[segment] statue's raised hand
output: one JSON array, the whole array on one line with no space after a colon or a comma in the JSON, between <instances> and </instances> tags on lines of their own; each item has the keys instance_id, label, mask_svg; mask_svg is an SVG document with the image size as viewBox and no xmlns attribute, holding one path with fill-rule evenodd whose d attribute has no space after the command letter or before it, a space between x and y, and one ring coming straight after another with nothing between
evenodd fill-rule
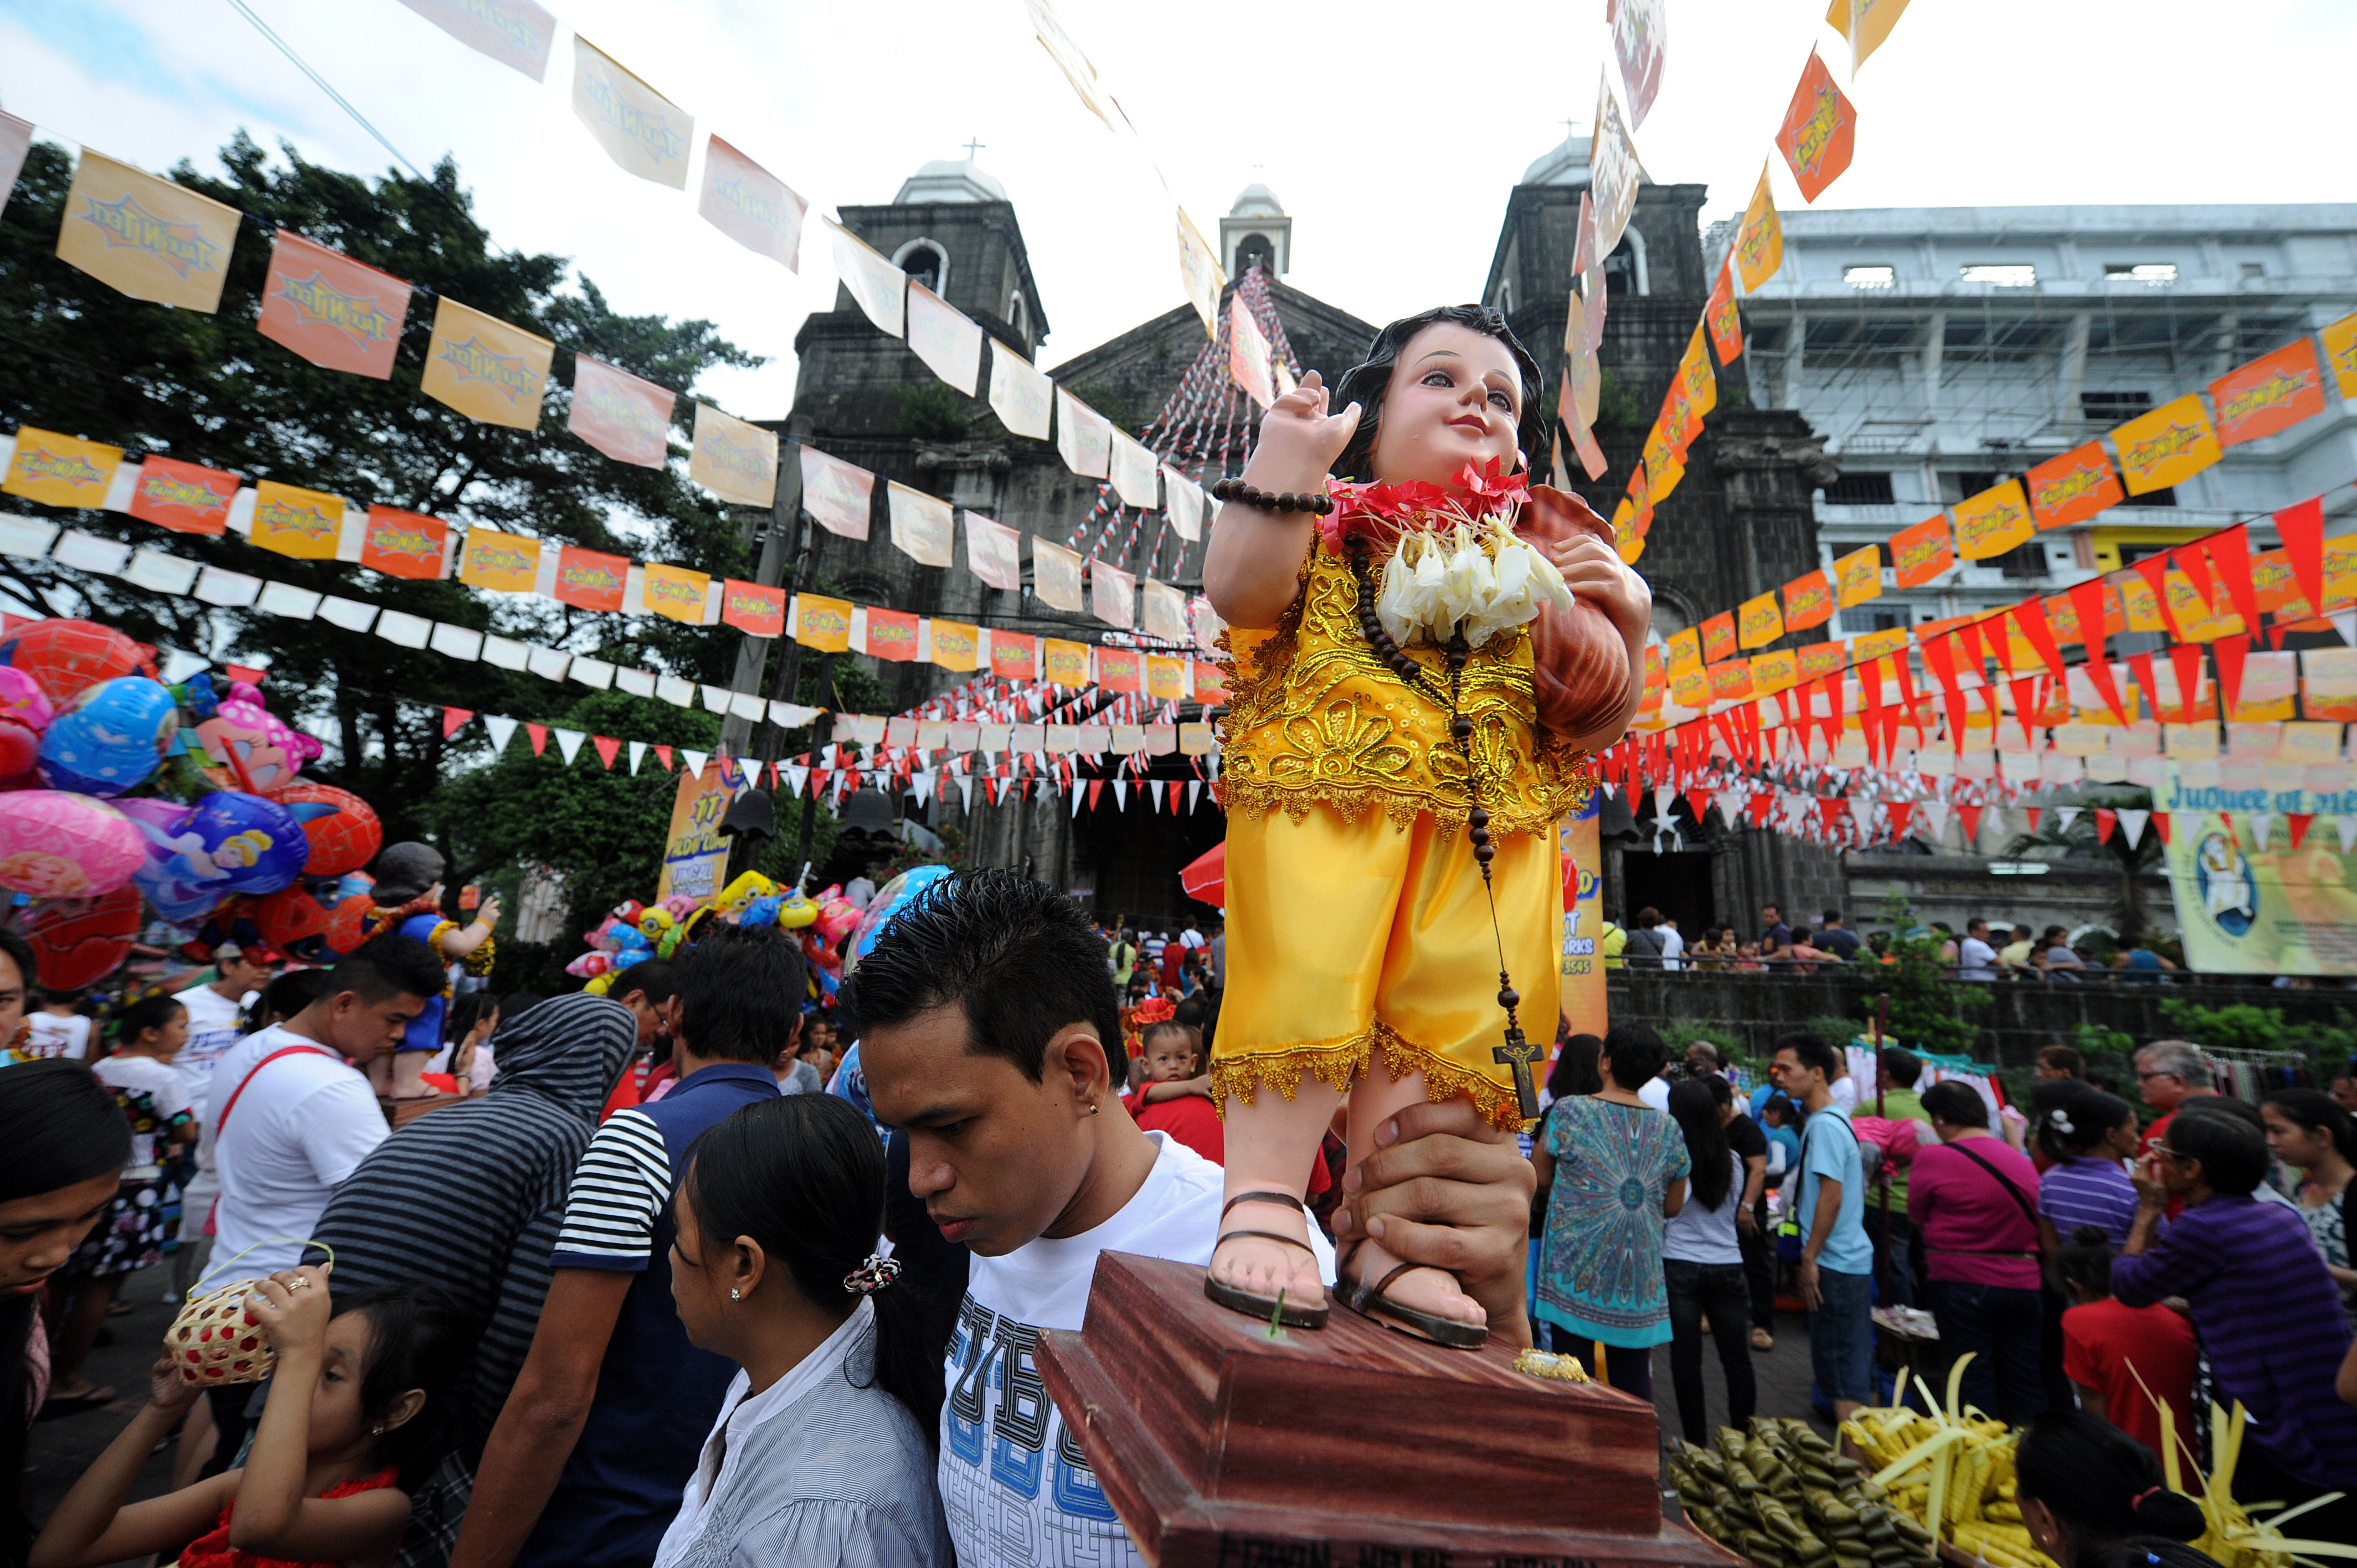
<instances>
[{"instance_id":1,"label":"statue's raised hand","mask_svg":"<svg viewBox=\"0 0 2357 1568\"><path fill-rule=\"evenodd\" d=\"M1328 474L1358 427L1361 410L1354 401L1337 414L1328 414L1328 393L1318 371L1310 371L1296 389L1276 400L1264 415L1255 449L1242 477L1258 489L1276 492L1321 492Z\"/></svg>"}]
</instances>

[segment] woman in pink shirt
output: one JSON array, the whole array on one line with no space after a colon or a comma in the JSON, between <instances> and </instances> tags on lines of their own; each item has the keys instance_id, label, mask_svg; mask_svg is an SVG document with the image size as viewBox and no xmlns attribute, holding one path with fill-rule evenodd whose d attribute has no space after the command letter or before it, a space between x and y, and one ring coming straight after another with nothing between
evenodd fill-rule
<instances>
[{"instance_id":1,"label":"woman in pink shirt","mask_svg":"<svg viewBox=\"0 0 2357 1568\"><path fill-rule=\"evenodd\" d=\"M1922 1091L1921 1103L1940 1143L1920 1149L1910 1172L1909 1215L1926 1248L1932 1304L1943 1343L1953 1356L1975 1355L1963 1379L1962 1398L2015 1426L2032 1419L2047 1408L2040 1367L2044 1324L2039 1260L2039 1176L2030 1160L1989 1133L1989 1106L1973 1087L1948 1079Z\"/></svg>"}]
</instances>

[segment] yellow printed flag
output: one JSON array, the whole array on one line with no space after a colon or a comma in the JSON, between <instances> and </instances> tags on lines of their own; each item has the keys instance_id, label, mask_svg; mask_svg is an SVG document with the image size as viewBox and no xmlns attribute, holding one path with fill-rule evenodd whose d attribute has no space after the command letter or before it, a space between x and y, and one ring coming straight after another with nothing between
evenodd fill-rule
<instances>
[{"instance_id":1,"label":"yellow printed flag","mask_svg":"<svg viewBox=\"0 0 2357 1568\"><path fill-rule=\"evenodd\" d=\"M459 581L469 585L503 593L533 592L536 585L541 542L538 539L507 534L481 528L468 531L457 574Z\"/></svg>"},{"instance_id":2,"label":"yellow printed flag","mask_svg":"<svg viewBox=\"0 0 2357 1568\"><path fill-rule=\"evenodd\" d=\"M691 625L703 624L712 578L706 574L668 564L650 564L644 569L642 601L650 612Z\"/></svg>"},{"instance_id":3,"label":"yellow printed flag","mask_svg":"<svg viewBox=\"0 0 2357 1568\"><path fill-rule=\"evenodd\" d=\"M1983 560L2000 555L2029 541L2037 530L2020 481L2008 479L1958 504L1953 510L1957 556L1966 560Z\"/></svg>"},{"instance_id":4,"label":"yellow printed flag","mask_svg":"<svg viewBox=\"0 0 2357 1568\"><path fill-rule=\"evenodd\" d=\"M1738 607L1738 646L1746 650L1762 647L1781 637L1784 630L1776 594L1772 591L1746 601Z\"/></svg>"},{"instance_id":5,"label":"yellow printed flag","mask_svg":"<svg viewBox=\"0 0 2357 1568\"><path fill-rule=\"evenodd\" d=\"M1847 608L1881 596L1880 545L1868 545L1835 560L1833 565L1838 606Z\"/></svg>"},{"instance_id":6,"label":"yellow printed flag","mask_svg":"<svg viewBox=\"0 0 2357 1568\"><path fill-rule=\"evenodd\" d=\"M619 166L640 177L683 190L694 131L694 118L576 33L573 105L576 113Z\"/></svg>"},{"instance_id":7,"label":"yellow printed flag","mask_svg":"<svg viewBox=\"0 0 2357 1568\"><path fill-rule=\"evenodd\" d=\"M1774 205L1767 170L1765 166L1736 239L1734 253L1746 295L1755 292L1780 269L1782 257L1781 224Z\"/></svg>"},{"instance_id":8,"label":"yellow printed flag","mask_svg":"<svg viewBox=\"0 0 2357 1568\"><path fill-rule=\"evenodd\" d=\"M2357 315L2352 315L2329 325L2320 330L2319 337L2342 399L2357 399Z\"/></svg>"},{"instance_id":9,"label":"yellow printed flag","mask_svg":"<svg viewBox=\"0 0 2357 1568\"><path fill-rule=\"evenodd\" d=\"M774 502L778 466L777 435L699 403L695 405L694 430L689 473L691 478L726 499L748 506L769 507Z\"/></svg>"},{"instance_id":10,"label":"yellow printed flag","mask_svg":"<svg viewBox=\"0 0 2357 1568\"><path fill-rule=\"evenodd\" d=\"M438 299L422 382L422 391L461 413L482 422L523 429L535 428L554 349L553 342L444 297Z\"/></svg>"},{"instance_id":11,"label":"yellow printed flag","mask_svg":"<svg viewBox=\"0 0 2357 1568\"><path fill-rule=\"evenodd\" d=\"M1908 0L1833 0L1825 18L1827 25L1845 34L1853 50L1852 76L1883 43L1907 6Z\"/></svg>"},{"instance_id":12,"label":"yellow printed flag","mask_svg":"<svg viewBox=\"0 0 2357 1568\"><path fill-rule=\"evenodd\" d=\"M944 670L958 672L970 672L977 668L978 628L972 625L932 618L930 622L930 659L934 665Z\"/></svg>"},{"instance_id":13,"label":"yellow printed flag","mask_svg":"<svg viewBox=\"0 0 2357 1568\"><path fill-rule=\"evenodd\" d=\"M94 509L102 506L123 456L122 448L29 427L20 427L16 433L15 451L0 491L59 507Z\"/></svg>"},{"instance_id":14,"label":"yellow printed flag","mask_svg":"<svg viewBox=\"0 0 2357 1568\"><path fill-rule=\"evenodd\" d=\"M1665 668L1674 676L1702 666L1699 628L1688 627L1665 639L1662 646Z\"/></svg>"},{"instance_id":15,"label":"yellow printed flag","mask_svg":"<svg viewBox=\"0 0 2357 1568\"><path fill-rule=\"evenodd\" d=\"M56 248L58 257L128 296L210 314L217 311L241 215L236 209L84 147L70 188Z\"/></svg>"},{"instance_id":16,"label":"yellow printed flag","mask_svg":"<svg viewBox=\"0 0 2357 1568\"><path fill-rule=\"evenodd\" d=\"M2222 453L2209 416L2198 394L2189 394L2116 428L2110 435L2119 455L2121 475L2129 495L2139 495L2168 488L2219 462Z\"/></svg>"},{"instance_id":17,"label":"yellow printed flag","mask_svg":"<svg viewBox=\"0 0 2357 1568\"><path fill-rule=\"evenodd\" d=\"M850 601L802 593L795 597L791 633L796 642L820 651L848 652L850 622L854 607Z\"/></svg>"},{"instance_id":18,"label":"yellow printed flag","mask_svg":"<svg viewBox=\"0 0 2357 1568\"><path fill-rule=\"evenodd\" d=\"M1759 696L1770 696L1795 684L1797 681L1796 654L1788 650L1757 655L1750 662L1754 690Z\"/></svg>"},{"instance_id":19,"label":"yellow printed flag","mask_svg":"<svg viewBox=\"0 0 2357 1568\"><path fill-rule=\"evenodd\" d=\"M254 546L296 559L332 560L337 556L342 530L344 501L331 494L267 480L257 482L251 541Z\"/></svg>"}]
</instances>

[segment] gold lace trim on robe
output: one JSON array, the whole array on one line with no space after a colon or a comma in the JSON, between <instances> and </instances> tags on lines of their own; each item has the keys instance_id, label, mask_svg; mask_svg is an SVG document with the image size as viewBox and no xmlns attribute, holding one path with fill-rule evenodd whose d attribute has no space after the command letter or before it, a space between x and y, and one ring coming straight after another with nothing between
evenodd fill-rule
<instances>
[{"instance_id":1,"label":"gold lace trim on robe","mask_svg":"<svg viewBox=\"0 0 2357 1568\"><path fill-rule=\"evenodd\" d=\"M1274 1054L1257 1053L1211 1064L1211 1098L1222 1119L1229 1097L1249 1106L1262 1084L1274 1089L1287 1101L1294 1100L1305 1071L1346 1095L1358 1077L1368 1070L1374 1048L1381 1047L1385 1069L1394 1083L1420 1069L1426 1075L1428 1101L1438 1104L1460 1096L1470 1099L1485 1120L1504 1131L1521 1131L1525 1125L1512 1079L1502 1084L1489 1074L1468 1069L1432 1050L1411 1042L1378 1019L1365 1029L1338 1040L1300 1044Z\"/></svg>"}]
</instances>

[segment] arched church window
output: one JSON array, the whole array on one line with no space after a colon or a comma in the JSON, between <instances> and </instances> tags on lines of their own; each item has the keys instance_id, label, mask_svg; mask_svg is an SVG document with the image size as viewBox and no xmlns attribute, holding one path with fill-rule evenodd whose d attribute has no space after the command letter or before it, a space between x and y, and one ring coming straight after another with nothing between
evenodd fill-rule
<instances>
[{"instance_id":1,"label":"arched church window","mask_svg":"<svg viewBox=\"0 0 2357 1568\"><path fill-rule=\"evenodd\" d=\"M1650 278L1645 242L1641 232L1632 227L1625 231L1620 242L1604 262L1604 270L1608 289L1612 294L1645 295L1650 294Z\"/></svg>"},{"instance_id":2,"label":"arched church window","mask_svg":"<svg viewBox=\"0 0 2357 1568\"><path fill-rule=\"evenodd\" d=\"M1268 237L1254 231L1239 241L1236 252L1234 272L1239 276L1257 264L1265 274L1274 275L1275 270L1274 263L1275 246Z\"/></svg>"},{"instance_id":3,"label":"arched church window","mask_svg":"<svg viewBox=\"0 0 2357 1568\"><path fill-rule=\"evenodd\" d=\"M1028 349L1031 329L1027 298L1019 287L1011 288L1006 317L1016 329L1017 336Z\"/></svg>"},{"instance_id":4,"label":"arched church window","mask_svg":"<svg viewBox=\"0 0 2357 1568\"><path fill-rule=\"evenodd\" d=\"M948 263L945 252L936 242L925 239L908 242L891 258L912 281L920 284L937 295L945 295Z\"/></svg>"}]
</instances>

